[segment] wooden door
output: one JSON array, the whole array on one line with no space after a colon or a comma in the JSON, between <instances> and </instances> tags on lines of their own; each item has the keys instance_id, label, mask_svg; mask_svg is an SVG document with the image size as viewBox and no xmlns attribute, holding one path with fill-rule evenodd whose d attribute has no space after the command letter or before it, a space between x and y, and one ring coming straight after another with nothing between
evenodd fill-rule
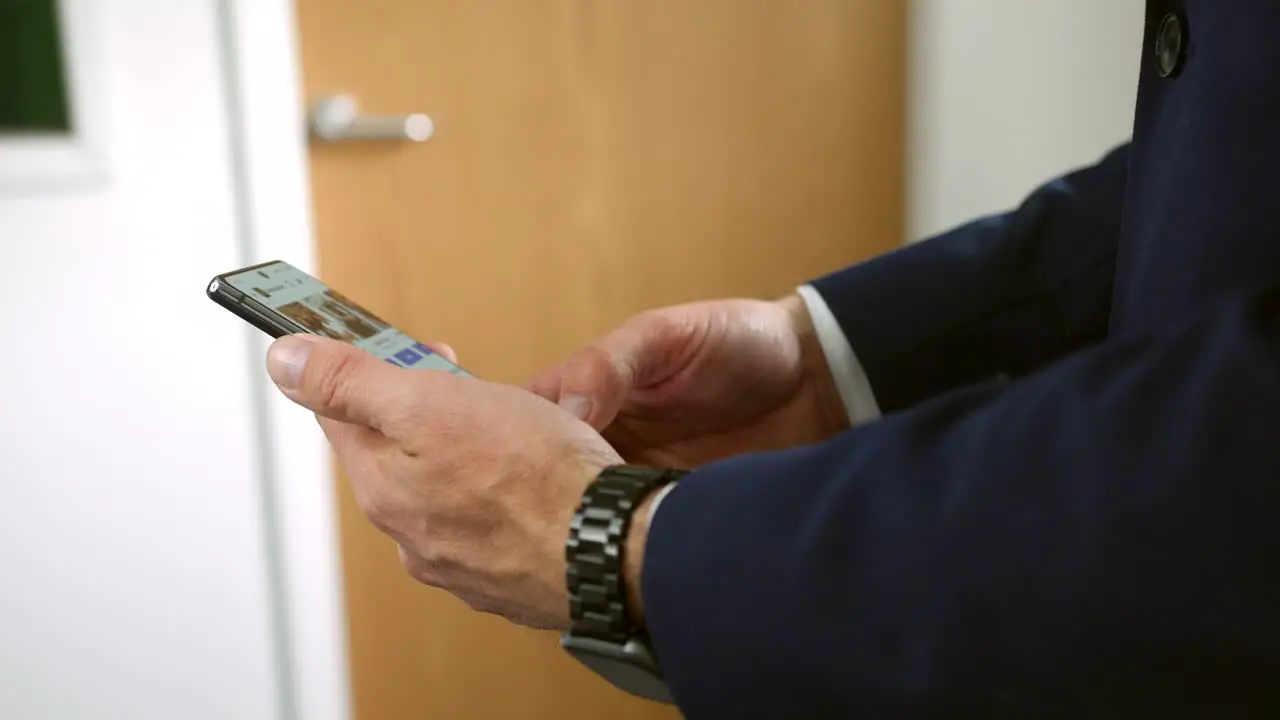
<instances>
[{"instance_id":1,"label":"wooden door","mask_svg":"<svg viewBox=\"0 0 1280 720\"><path fill-rule=\"evenodd\" d=\"M519 382L640 309L699 298L781 295L808 278L891 248L901 240L903 207L904 6L886 0L297 0L307 97L350 91L370 113L426 112L436 120L436 136L425 144L349 143L312 146L312 179L321 272L325 279L415 335L453 343L466 367L491 380ZM359 720L426 718L668 718L674 710L624 696L561 653L554 634L524 630L473 612L443 593L414 584L398 566L395 548L360 517L344 478L338 481L355 709Z\"/></svg>"}]
</instances>

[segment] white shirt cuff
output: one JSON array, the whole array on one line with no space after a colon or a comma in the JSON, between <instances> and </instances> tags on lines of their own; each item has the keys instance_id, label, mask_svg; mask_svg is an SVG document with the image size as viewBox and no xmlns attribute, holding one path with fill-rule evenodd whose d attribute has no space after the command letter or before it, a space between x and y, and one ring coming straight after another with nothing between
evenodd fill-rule
<instances>
[{"instance_id":1,"label":"white shirt cuff","mask_svg":"<svg viewBox=\"0 0 1280 720\"><path fill-rule=\"evenodd\" d=\"M834 315L819 293L811 286L805 285L796 289L808 309L818 339L851 425L856 426L881 417L881 413L866 374Z\"/></svg>"}]
</instances>

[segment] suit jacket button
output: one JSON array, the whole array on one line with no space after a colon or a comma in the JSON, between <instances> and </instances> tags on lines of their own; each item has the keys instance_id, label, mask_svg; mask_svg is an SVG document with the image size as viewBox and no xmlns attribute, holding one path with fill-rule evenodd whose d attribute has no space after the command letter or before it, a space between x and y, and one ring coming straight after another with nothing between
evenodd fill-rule
<instances>
[{"instance_id":1,"label":"suit jacket button","mask_svg":"<svg viewBox=\"0 0 1280 720\"><path fill-rule=\"evenodd\" d=\"M1185 22L1175 13L1169 13L1163 17L1158 28L1155 40L1155 56L1157 71L1160 77L1165 78L1174 77L1181 71L1185 58L1185 51L1188 39Z\"/></svg>"}]
</instances>

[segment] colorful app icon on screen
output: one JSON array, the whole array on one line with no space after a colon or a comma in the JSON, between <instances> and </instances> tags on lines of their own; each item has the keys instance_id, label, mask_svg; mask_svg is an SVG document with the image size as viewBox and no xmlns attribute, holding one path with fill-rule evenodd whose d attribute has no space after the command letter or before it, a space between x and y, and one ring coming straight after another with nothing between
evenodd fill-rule
<instances>
[{"instance_id":1,"label":"colorful app icon on screen","mask_svg":"<svg viewBox=\"0 0 1280 720\"><path fill-rule=\"evenodd\" d=\"M413 365L423 358L422 356L412 348L407 348L396 353L395 353L394 357L406 366Z\"/></svg>"}]
</instances>

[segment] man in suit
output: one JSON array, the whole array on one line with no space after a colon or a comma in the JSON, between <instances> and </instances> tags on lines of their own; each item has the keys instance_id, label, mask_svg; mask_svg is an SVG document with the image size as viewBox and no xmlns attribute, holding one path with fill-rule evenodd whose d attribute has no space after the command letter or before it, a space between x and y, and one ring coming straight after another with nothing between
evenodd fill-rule
<instances>
[{"instance_id":1,"label":"man in suit","mask_svg":"<svg viewBox=\"0 0 1280 720\"><path fill-rule=\"evenodd\" d=\"M782 302L719 301L646 312L520 390L449 375L399 371L331 340L285 339L272 348L268 368L286 394L320 415L372 519L400 543L408 571L485 609L531 625L587 631L594 616L604 637L646 637L675 700L689 717L1109 716L1125 710L1142 717L1192 712L1275 717L1280 711L1280 198L1275 173L1280 164L1280 4L1271 0L1150 0L1133 139L1095 164L1042 186L1015 209L816 280ZM577 556L592 518L577 505L606 502L592 490L623 459L648 466L696 469L612 486L642 488L607 509L620 564L588 593L593 570ZM1076 38L1047 45L1046 52L1087 52L1088 38ZM585 611L598 596L611 599L604 616Z\"/></svg>"}]
</instances>

